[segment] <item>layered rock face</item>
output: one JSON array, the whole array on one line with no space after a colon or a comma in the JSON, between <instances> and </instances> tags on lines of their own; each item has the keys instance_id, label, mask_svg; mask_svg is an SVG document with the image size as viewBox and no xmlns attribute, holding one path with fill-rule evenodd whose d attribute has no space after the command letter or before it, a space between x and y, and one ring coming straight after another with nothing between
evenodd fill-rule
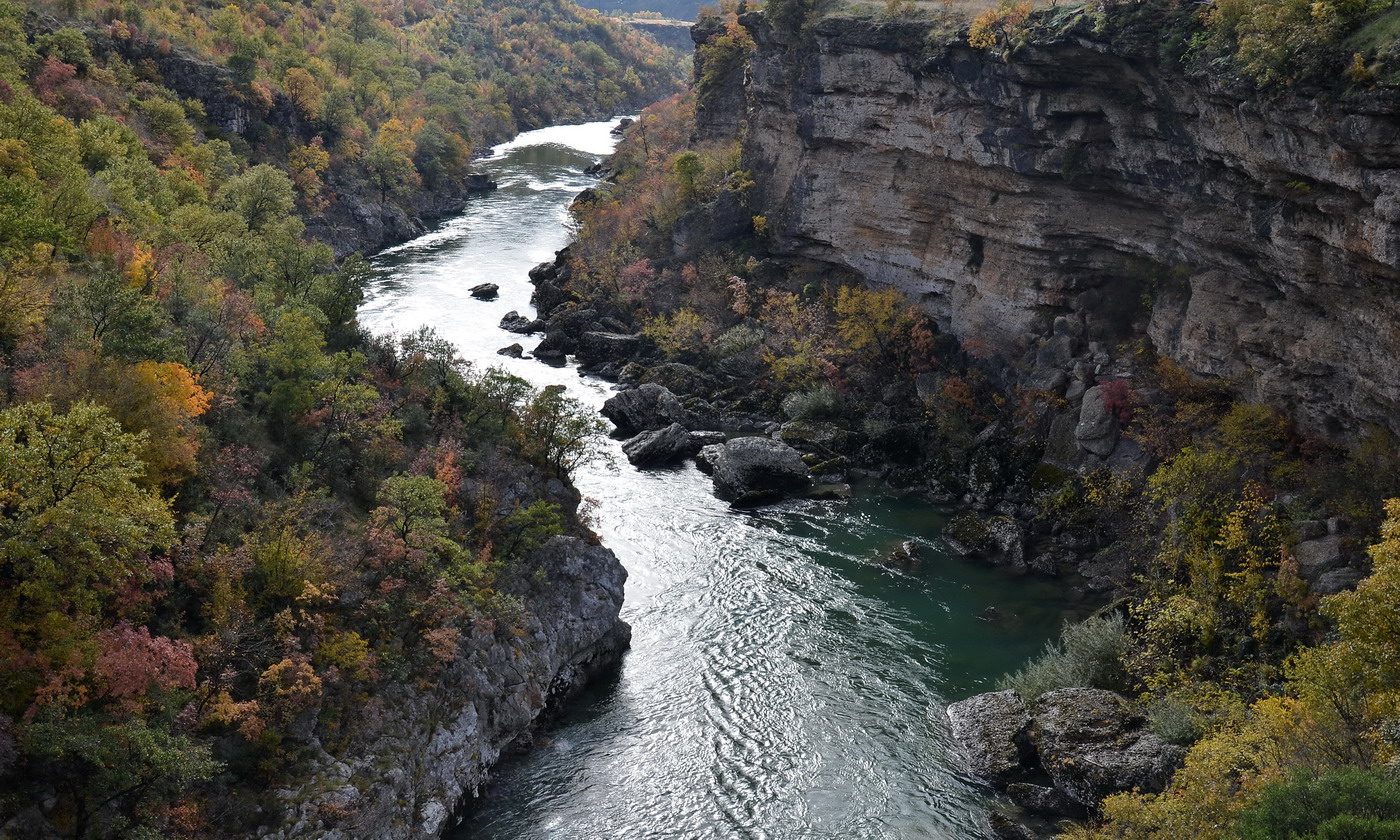
<instances>
[{"instance_id":1,"label":"layered rock face","mask_svg":"<svg viewBox=\"0 0 1400 840\"><path fill-rule=\"evenodd\" d=\"M1130 49L1081 27L1003 55L955 43L930 44L927 24L826 18L800 38L776 33L762 15L743 17L758 45L747 83L746 168L758 178L755 212L766 212L774 253L855 272L870 283L895 286L920 302L944 330L1041 369L1034 384L1078 398L1085 391L1045 368L1046 354L1069 372L1075 359L1125 355L1118 347L1138 337L1194 374L1228 381L1242 398L1282 405L1311 433L1350 436L1375 423L1400 432L1400 296L1400 145L1400 105L1378 94L1325 106L1297 95L1264 100L1169 69L1147 49ZM718 126L735 115L716 110L700 117Z\"/></svg>"},{"instance_id":2,"label":"layered rock face","mask_svg":"<svg viewBox=\"0 0 1400 840\"><path fill-rule=\"evenodd\" d=\"M431 840L443 835L463 801L484 783L489 769L510 745L529 740L541 714L577 693L596 672L616 664L630 639L630 627L618 619L626 573L611 550L568 537L554 537L531 559L548 577L526 600L527 620L522 634L480 625L475 635L462 641L458 658L433 679L387 686L364 704L355 721L344 729L353 733L351 742L331 756L312 738L312 752L318 755L299 789L273 792L282 813L262 821L277 827L257 835L280 840L313 837L336 840L371 837L393 840Z\"/></svg>"}]
</instances>

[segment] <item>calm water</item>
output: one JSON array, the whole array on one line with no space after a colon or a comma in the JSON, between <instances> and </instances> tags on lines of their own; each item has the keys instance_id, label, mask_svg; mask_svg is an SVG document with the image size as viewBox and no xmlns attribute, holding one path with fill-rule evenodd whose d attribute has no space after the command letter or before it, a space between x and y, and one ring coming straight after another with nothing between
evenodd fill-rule
<instances>
[{"instance_id":1,"label":"calm water","mask_svg":"<svg viewBox=\"0 0 1400 840\"><path fill-rule=\"evenodd\" d=\"M988 686L1039 648L1061 623L1064 594L1047 583L1015 579L947 555L935 539L943 516L917 501L870 496L844 502L801 502L740 514L712 496L709 480L692 466L639 473L619 457L620 469L589 468L575 478L583 494L597 501L597 529L630 571L624 616L634 627L634 644L617 679L592 690L534 753L503 766L472 816L452 837L569 840L667 838L974 838L983 836L987 802L950 762L944 705ZM610 394L608 384L563 368L497 356L496 349L520 340L528 350L538 339L507 334L496 326L508 309L530 314L527 271L567 242L568 202L593 181L581 172L612 148L607 123L533 131L502 147L484 165L500 183L500 191L473 201L463 216L377 258L385 274L360 316L374 330L403 332L431 324L477 365L499 364L538 385L564 383L577 398L598 406ZM892 571L875 562L906 538L923 543L922 563L911 571ZM499 301L477 302L466 290L487 280L501 285ZM1008 617L994 623L977 618L991 604Z\"/></svg>"}]
</instances>

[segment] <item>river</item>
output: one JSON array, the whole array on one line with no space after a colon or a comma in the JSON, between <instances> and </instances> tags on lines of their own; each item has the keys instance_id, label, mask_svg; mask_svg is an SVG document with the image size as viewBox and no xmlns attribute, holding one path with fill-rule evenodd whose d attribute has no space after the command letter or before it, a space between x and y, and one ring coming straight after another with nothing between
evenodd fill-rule
<instances>
[{"instance_id":1,"label":"river","mask_svg":"<svg viewBox=\"0 0 1400 840\"><path fill-rule=\"evenodd\" d=\"M647 838L842 838L982 838L988 799L950 761L945 703L993 686L998 675L1018 666L1055 633L1063 617L1064 591L1048 582L1016 578L949 555L935 538L945 517L922 501L863 493L850 501L789 503L741 514L712 496L710 481L693 466L641 472L618 455L619 468L591 465L574 477L579 490L596 503L596 529L630 571L623 616L634 627L634 644L616 678L589 691L532 753L506 763L453 840L643 840ZM497 328L508 309L532 314L527 271L567 243L570 199L595 181L582 172L613 148L609 122L529 131L481 163L501 185L497 192L472 200L463 215L375 258L383 274L361 311L361 322L377 332L406 332L429 324L478 366L500 365L537 385L560 384L589 405L601 405L611 386L576 370L498 356L496 349L522 339ZM914 570L890 570L876 561L906 538L923 544L922 561ZM499 300L471 299L468 288L486 281L500 284ZM1004 617L992 622L978 617L990 605Z\"/></svg>"}]
</instances>

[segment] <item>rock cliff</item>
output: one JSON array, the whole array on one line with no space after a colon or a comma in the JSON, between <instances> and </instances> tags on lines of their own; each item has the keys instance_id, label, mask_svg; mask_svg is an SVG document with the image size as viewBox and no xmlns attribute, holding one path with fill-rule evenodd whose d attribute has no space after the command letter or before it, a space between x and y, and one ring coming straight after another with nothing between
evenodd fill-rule
<instances>
[{"instance_id":1,"label":"rock cliff","mask_svg":"<svg viewBox=\"0 0 1400 840\"><path fill-rule=\"evenodd\" d=\"M1400 325L1400 149L1393 142L1400 125L1400 100L1381 91L1326 103L1295 93L1266 98L1222 83L1188 76L1158 56L1149 31L1097 35L1084 18L1009 53L973 49L956 37L930 36L929 23L826 18L800 36L777 32L761 14L742 18L758 45L748 71L745 166L759 181L752 209L766 214L773 253L859 274L869 283L895 286L920 302L947 333L981 342L1023 367L1020 383L1060 393L1076 403L1095 379L1127 371L1126 343L1140 339L1198 376L1227 381L1242 398L1284 406L1308 433L1352 437L1374 423L1400 432ZM736 115L716 107L700 117L719 126ZM1114 442L1097 440L1107 457Z\"/></svg>"},{"instance_id":2,"label":"rock cliff","mask_svg":"<svg viewBox=\"0 0 1400 840\"><path fill-rule=\"evenodd\" d=\"M387 840L427 840L441 836L459 814L463 803L485 782L491 765L511 746L529 742L542 714L576 694L593 675L617 663L630 638L630 627L618 619L626 573L611 550L573 538L555 536L530 561L545 573L525 600L528 619L521 633L487 626L462 641L458 659L433 679L388 686L366 702L348 730L351 742L328 753L315 738L311 739L312 764L298 789L275 791L272 812L260 818L258 836L280 840L313 837L331 840L371 837Z\"/></svg>"}]
</instances>

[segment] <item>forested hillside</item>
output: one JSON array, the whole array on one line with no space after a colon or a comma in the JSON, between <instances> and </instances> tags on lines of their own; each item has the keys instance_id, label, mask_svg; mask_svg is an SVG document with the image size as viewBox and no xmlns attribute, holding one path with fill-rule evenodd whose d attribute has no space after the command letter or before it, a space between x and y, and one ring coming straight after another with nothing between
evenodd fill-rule
<instances>
[{"instance_id":1,"label":"forested hillside","mask_svg":"<svg viewBox=\"0 0 1400 840\"><path fill-rule=\"evenodd\" d=\"M472 152L529 127L635 107L673 85L674 61L652 44L568 3L421 3L73 3L0 6L0 836L229 837L276 818L273 790L296 779L301 762L344 749L381 686L425 686L471 651L526 647L531 599L554 584L554 571L531 565L536 549L556 533L585 535L567 473L589 453L597 424L568 399L494 372L469 369L433 334L370 338L354 322L371 269L354 251L412 231L381 221L447 211L464 197ZM530 690L531 715L545 702L545 690Z\"/></svg>"}]
</instances>

